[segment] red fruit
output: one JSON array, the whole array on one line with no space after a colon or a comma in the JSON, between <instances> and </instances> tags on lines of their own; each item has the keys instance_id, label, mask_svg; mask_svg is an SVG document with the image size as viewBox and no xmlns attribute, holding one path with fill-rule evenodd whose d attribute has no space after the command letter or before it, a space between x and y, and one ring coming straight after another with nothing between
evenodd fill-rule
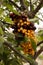
<instances>
[{"instance_id":1,"label":"red fruit","mask_svg":"<svg viewBox=\"0 0 43 65\"><path fill-rule=\"evenodd\" d=\"M9 12L11 13L9 14L11 19L14 20L15 14L13 12Z\"/></svg>"}]
</instances>

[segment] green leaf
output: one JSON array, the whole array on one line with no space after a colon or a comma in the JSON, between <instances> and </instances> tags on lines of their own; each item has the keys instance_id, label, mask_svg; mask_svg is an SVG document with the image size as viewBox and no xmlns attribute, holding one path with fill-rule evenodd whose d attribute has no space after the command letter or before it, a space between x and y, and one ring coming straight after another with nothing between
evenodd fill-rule
<instances>
[{"instance_id":1,"label":"green leaf","mask_svg":"<svg viewBox=\"0 0 43 65\"><path fill-rule=\"evenodd\" d=\"M5 5L8 10L13 12L18 15L19 15L19 12L15 10L14 9L12 5L13 4L7 3Z\"/></svg>"},{"instance_id":2,"label":"green leaf","mask_svg":"<svg viewBox=\"0 0 43 65\"><path fill-rule=\"evenodd\" d=\"M8 41L14 43L15 42L14 38L10 33L7 38Z\"/></svg>"},{"instance_id":3,"label":"green leaf","mask_svg":"<svg viewBox=\"0 0 43 65\"><path fill-rule=\"evenodd\" d=\"M4 51L2 55L3 59L2 57L4 64L5 65L9 65L8 60L8 53L7 55Z\"/></svg>"},{"instance_id":4,"label":"green leaf","mask_svg":"<svg viewBox=\"0 0 43 65\"><path fill-rule=\"evenodd\" d=\"M7 15L4 20L6 20L4 21L10 24L13 24L13 22Z\"/></svg>"},{"instance_id":5,"label":"green leaf","mask_svg":"<svg viewBox=\"0 0 43 65\"><path fill-rule=\"evenodd\" d=\"M37 45L36 44L34 40L32 39L30 39L33 49L36 50Z\"/></svg>"},{"instance_id":6,"label":"green leaf","mask_svg":"<svg viewBox=\"0 0 43 65\"><path fill-rule=\"evenodd\" d=\"M14 0L15 2L19 2L19 0Z\"/></svg>"},{"instance_id":7,"label":"green leaf","mask_svg":"<svg viewBox=\"0 0 43 65\"><path fill-rule=\"evenodd\" d=\"M20 47L16 47L16 48L18 51L23 50L23 48L19 46Z\"/></svg>"},{"instance_id":8,"label":"green leaf","mask_svg":"<svg viewBox=\"0 0 43 65\"><path fill-rule=\"evenodd\" d=\"M41 39L42 41L43 39L43 30L41 30L38 32Z\"/></svg>"},{"instance_id":9,"label":"green leaf","mask_svg":"<svg viewBox=\"0 0 43 65\"><path fill-rule=\"evenodd\" d=\"M0 38L0 48L4 42L4 39L1 35Z\"/></svg>"},{"instance_id":10,"label":"green leaf","mask_svg":"<svg viewBox=\"0 0 43 65\"><path fill-rule=\"evenodd\" d=\"M38 59L43 60L43 54L38 57L40 58Z\"/></svg>"},{"instance_id":11,"label":"green leaf","mask_svg":"<svg viewBox=\"0 0 43 65\"><path fill-rule=\"evenodd\" d=\"M15 58L10 61L10 65L19 65L21 64L17 61L19 60Z\"/></svg>"},{"instance_id":12,"label":"green leaf","mask_svg":"<svg viewBox=\"0 0 43 65\"><path fill-rule=\"evenodd\" d=\"M29 2L26 0L25 1L26 6L29 6Z\"/></svg>"},{"instance_id":13,"label":"green leaf","mask_svg":"<svg viewBox=\"0 0 43 65\"><path fill-rule=\"evenodd\" d=\"M38 38L38 42L39 42L43 40L43 30L39 30L41 31L38 31L38 35L36 35L37 40Z\"/></svg>"},{"instance_id":14,"label":"green leaf","mask_svg":"<svg viewBox=\"0 0 43 65\"><path fill-rule=\"evenodd\" d=\"M3 9L1 7L0 9L0 14L4 13L3 12Z\"/></svg>"},{"instance_id":15,"label":"green leaf","mask_svg":"<svg viewBox=\"0 0 43 65\"><path fill-rule=\"evenodd\" d=\"M25 42L29 41L28 37L25 36L23 40L23 42Z\"/></svg>"},{"instance_id":16,"label":"green leaf","mask_svg":"<svg viewBox=\"0 0 43 65\"><path fill-rule=\"evenodd\" d=\"M4 39L1 35L0 38L0 53L3 53L4 48L3 47Z\"/></svg>"},{"instance_id":17,"label":"green leaf","mask_svg":"<svg viewBox=\"0 0 43 65\"><path fill-rule=\"evenodd\" d=\"M29 55L25 58L28 60L29 63L30 61L31 65L37 65L37 62L33 59L31 55Z\"/></svg>"},{"instance_id":18,"label":"green leaf","mask_svg":"<svg viewBox=\"0 0 43 65\"><path fill-rule=\"evenodd\" d=\"M15 35L16 39L16 41L20 43L22 41L23 41L24 38L22 34L19 33Z\"/></svg>"},{"instance_id":19,"label":"green leaf","mask_svg":"<svg viewBox=\"0 0 43 65\"><path fill-rule=\"evenodd\" d=\"M1 27L0 28L0 35L3 35L3 31Z\"/></svg>"},{"instance_id":20,"label":"green leaf","mask_svg":"<svg viewBox=\"0 0 43 65\"><path fill-rule=\"evenodd\" d=\"M20 14L18 11L14 10L11 11L13 12L17 15L21 15Z\"/></svg>"},{"instance_id":21,"label":"green leaf","mask_svg":"<svg viewBox=\"0 0 43 65\"><path fill-rule=\"evenodd\" d=\"M0 19L2 19L3 18L3 14L4 10L3 8L0 8Z\"/></svg>"}]
</instances>

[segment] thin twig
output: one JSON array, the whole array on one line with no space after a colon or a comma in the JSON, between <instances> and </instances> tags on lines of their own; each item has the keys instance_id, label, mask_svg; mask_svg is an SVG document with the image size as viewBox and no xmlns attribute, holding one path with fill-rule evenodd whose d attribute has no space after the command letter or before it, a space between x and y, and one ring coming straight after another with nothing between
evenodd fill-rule
<instances>
[{"instance_id":1,"label":"thin twig","mask_svg":"<svg viewBox=\"0 0 43 65\"><path fill-rule=\"evenodd\" d=\"M42 51L43 53L43 47L41 47L39 51L35 53L37 54L34 55L34 59L36 59L41 53Z\"/></svg>"},{"instance_id":2,"label":"thin twig","mask_svg":"<svg viewBox=\"0 0 43 65\"><path fill-rule=\"evenodd\" d=\"M36 45L38 46L43 43L43 40Z\"/></svg>"}]
</instances>

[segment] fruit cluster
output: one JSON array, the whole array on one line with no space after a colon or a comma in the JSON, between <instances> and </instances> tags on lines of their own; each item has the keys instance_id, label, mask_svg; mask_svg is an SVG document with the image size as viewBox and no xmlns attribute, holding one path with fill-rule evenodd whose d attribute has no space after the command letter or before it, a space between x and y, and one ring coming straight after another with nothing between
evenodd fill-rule
<instances>
[{"instance_id":1,"label":"fruit cluster","mask_svg":"<svg viewBox=\"0 0 43 65\"><path fill-rule=\"evenodd\" d=\"M15 13L11 13L10 16L14 22L14 25L12 25L12 28L15 30L12 32L16 33L20 33L24 35L22 36L27 36L28 38L32 38L35 42L35 38L34 31L36 28L33 23L28 20L27 16L22 15L18 15L20 16L13 14ZM23 49L24 53L26 53L34 55L34 48L33 50L32 46L30 42L26 43L22 43L21 46Z\"/></svg>"},{"instance_id":2,"label":"fruit cluster","mask_svg":"<svg viewBox=\"0 0 43 65\"><path fill-rule=\"evenodd\" d=\"M29 54L34 55L35 53L34 48L33 50L32 46L30 42L25 42L27 43L21 43L21 47L22 47L25 54Z\"/></svg>"},{"instance_id":3,"label":"fruit cluster","mask_svg":"<svg viewBox=\"0 0 43 65\"><path fill-rule=\"evenodd\" d=\"M35 30L36 28L32 22L29 22L28 18L27 17L23 15L19 16L14 14L15 13L11 13L10 16L14 22L14 25L11 27L15 29L15 32L19 32L23 33L29 30Z\"/></svg>"}]
</instances>

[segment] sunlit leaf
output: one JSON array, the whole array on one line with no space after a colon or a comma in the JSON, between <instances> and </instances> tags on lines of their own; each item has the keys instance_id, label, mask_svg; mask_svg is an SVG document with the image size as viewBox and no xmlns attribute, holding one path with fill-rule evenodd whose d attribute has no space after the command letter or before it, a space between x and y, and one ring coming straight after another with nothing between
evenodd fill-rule
<instances>
[{"instance_id":1,"label":"sunlit leaf","mask_svg":"<svg viewBox=\"0 0 43 65\"><path fill-rule=\"evenodd\" d=\"M4 21L10 24L13 24L13 22L10 18L6 16L4 20L6 20Z\"/></svg>"},{"instance_id":2,"label":"sunlit leaf","mask_svg":"<svg viewBox=\"0 0 43 65\"><path fill-rule=\"evenodd\" d=\"M38 57L40 58L38 59L43 60L43 54Z\"/></svg>"},{"instance_id":3,"label":"sunlit leaf","mask_svg":"<svg viewBox=\"0 0 43 65\"><path fill-rule=\"evenodd\" d=\"M29 2L26 0L25 1L26 6L29 6Z\"/></svg>"},{"instance_id":4,"label":"sunlit leaf","mask_svg":"<svg viewBox=\"0 0 43 65\"><path fill-rule=\"evenodd\" d=\"M3 35L3 31L1 27L0 28L0 35Z\"/></svg>"},{"instance_id":5,"label":"sunlit leaf","mask_svg":"<svg viewBox=\"0 0 43 65\"><path fill-rule=\"evenodd\" d=\"M29 55L26 57L29 62L33 65L37 65L37 61L36 63L35 60Z\"/></svg>"},{"instance_id":6,"label":"sunlit leaf","mask_svg":"<svg viewBox=\"0 0 43 65\"><path fill-rule=\"evenodd\" d=\"M15 2L19 2L19 0L14 0Z\"/></svg>"},{"instance_id":7,"label":"sunlit leaf","mask_svg":"<svg viewBox=\"0 0 43 65\"><path fill-rule=\"evenodd\" d=\"M4 48L3 47L4 39L1 35L0 38L0 53L3 53Z\"/></svg>"},{"instance_id":8,"label":"sunlit leaf","mask_svg":"<svg viewBox=\"0 0 43 65\"><path fill-rule=\"evenodd\" d=\"M4 13L3 12L3 9L1 7L0 9L0 14Z\"/></svg>"},{"instance_id":9,"label":"sunlit leaf","mask_svg":"<svg viewBox=\"0 0 43 65\"><path fill-rule=\"evenodd\" d=\"M15 10L14 9L13 5L9 3L6 3L5 5L8 10L15 13L15 14L19 15L19 12Z\"/></svg>"},{"instance_id":10,"label":"sunlit leaf","mask_svg":"<svg viewBox=\"0 0 43 65\"><path fill-rule=\"evenodd\" d=\"M33 49L36 50L37 45L36 44L34 40L32 39L30 39Z\"/></svg>"},{"instance_id":11,"label":"sunlit leaf","mask_svg":"<svg viewBox=\"0 0 43 65\"><path fill-rule=\"evenodd\" d=\"M17 61L19 60L15 58L10 61L10 65L22 65Z\"/></svg>"}]
</instances>

